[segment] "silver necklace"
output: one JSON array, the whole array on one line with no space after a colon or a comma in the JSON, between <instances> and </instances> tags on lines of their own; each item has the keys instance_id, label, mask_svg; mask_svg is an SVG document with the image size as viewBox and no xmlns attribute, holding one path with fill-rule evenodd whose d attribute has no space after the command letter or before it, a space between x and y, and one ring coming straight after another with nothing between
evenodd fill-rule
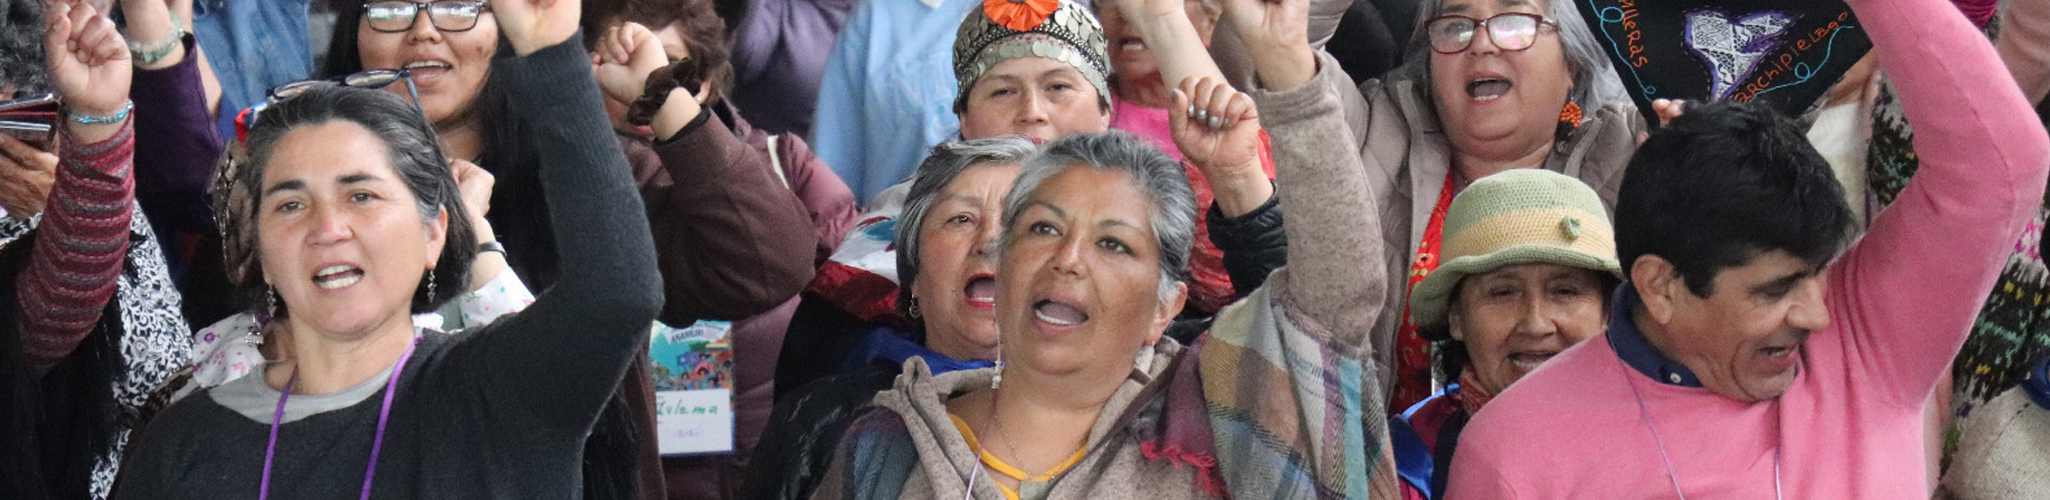
<instances>
[{"instance_id":1,"label":"silver necklace","mask_svg":"<svg viewBox=\"0 0 2050 500\"><path fill-rule=\"evenodd\" d=\"M1641 419L1649 428L1667 472L1676 496L1681 500L1685 500L1686 496L1682 490L1674 467L1658 430L1652 420L1645 402L1629 373L1631 368L1623 364L1620 355L1616 358L1620 368L1624 370L1623 374L1626 384L1630 389L1640 411ZM1773 468L1775 499L1784 499L1783 492L1781 471L1783 440L1781 421L1783 414L1780 400L1775 399L1773 403L1775 411L1775 439Z\"/></svg>"}]
</instances>

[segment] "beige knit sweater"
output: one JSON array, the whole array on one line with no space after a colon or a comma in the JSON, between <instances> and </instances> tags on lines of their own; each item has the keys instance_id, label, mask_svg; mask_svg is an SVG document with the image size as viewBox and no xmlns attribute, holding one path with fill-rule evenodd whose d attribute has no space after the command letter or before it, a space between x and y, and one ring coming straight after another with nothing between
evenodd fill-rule
<instances>
[{"instance_id":1,"label":"beige knit sweater","mask_svg":"<svg viewBox=\"0 0 2050 500\"><path fill-rule=\"evenodd\" d=\"M1357 161L1366 172L1366 191L1357 194L1376 202L1381 219L1379 239L1359 234L1357 245L1384 244L1381 259L1387 277L1406 277L1452 163L1452 150L1425 91L1409 80L1370 80L1356 87L1331 56L1319 51L1317 75L1307 84L1291 89L1249 91L1259 109L1263 126L1268 130L1277 165L1289 160L1329 163ZM1646 124L1632 103L1625 101L1593 110L1566 142L1556 145L1544 167L1579 179L1593 187L1612 213L1626 165ZM1393 386L1394 343L1408 291L1400 278L1391 278L1380 297L1381 306L1371 324L1370 344L1374 351L1384 392ZM1303 309L1313 314L1359 307L1345 295L1298 294ZM1284 197L1290 226L1334 205L1294 203ZM1348 142L1329 141L1328 130L1343 130ZM1359 325L1335 322L1328 327L1341 332ZM1299 243L1291 232L1291 264ZM1339 112L1330 112L1335 101Z\"/></svg>"}]
</instances>

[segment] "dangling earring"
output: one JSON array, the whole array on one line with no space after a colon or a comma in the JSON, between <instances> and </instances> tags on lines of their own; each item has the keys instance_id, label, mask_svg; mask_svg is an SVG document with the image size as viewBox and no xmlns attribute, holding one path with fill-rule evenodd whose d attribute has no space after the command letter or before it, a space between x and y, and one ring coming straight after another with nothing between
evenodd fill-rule
<instances>
[{"instance_id":1,"label":"dangling earring","mask_svg":"<svg viewBox=\"0 0 2050 500\"><path fill-rule=\"evenodd\" d=\"M278 293L274 287L267 287L264 293L267 305L266 312L269 318L278 318L280 310Z\"/></svg>"},{"instance_id":2,"label":"dangling earring","mask_svg":"<svg viewBox=\"0 0 2050 500\"><path fill-rule=\"evenodd\" d=\"M997 349L997 354L995 362L995 373L992 378L990 387L993 391L999 389L1001 384L1005 367L1005 363L1002 354L1002 343L1000 339Z\"/></svg>"},{"instance_id":3,"label":"dangling earring","mask_svg":"<svg viewBox=\"0 0 2050 500\"><path fill-rule=\"evenodd\" d=\"M427 301L432 302L436 300L436 279L435 274L432 269L427 271Z\"/></svg>"},{"instance_id":4,"label":"dangling earring","mask_svg":"<svg viewBox=\"0 0 2050 500\"><path fill-rule=\"evenodd\" d=\"M1584 115L1582 108L1576 103L1568 101L1562 109L1555 134L1555 140L1562 142L1577 128L1583 119Z\"/></svg>"},{"instance_id":5,"label":"dangling earring","mask_svg":"<svg viewBox=\"0 0 2050 500\"><path fill-rule=\"evenodd\" d=\"M917 298L914 297L909 299L910 301L907 311L910 318L915 319L920 318L922 314Z\"/></svg>"}]
</instances>

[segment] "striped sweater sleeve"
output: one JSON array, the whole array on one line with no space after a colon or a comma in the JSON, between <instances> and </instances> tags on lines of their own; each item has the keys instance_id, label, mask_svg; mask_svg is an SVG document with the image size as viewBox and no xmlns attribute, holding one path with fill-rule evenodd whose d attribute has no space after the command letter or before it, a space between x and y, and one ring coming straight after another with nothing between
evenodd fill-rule
<instances>
[{"instance_id":1,"label":"striped sweater sleeve","mask_svg":"<svg viewBox=\"0 0 2050 500\"><path fill-rule=\"evenodd\" d=\"M106 302L112 298L127 249L135 186L132 175L134 136L132 125L123 125L122 131L106 141L82 144L68 141L64 144L47 208L42 217L28 268L17 278L16 287L25 352L38 371L48 370L72 352L98 323Z\"/></svg>"}]
</instances>

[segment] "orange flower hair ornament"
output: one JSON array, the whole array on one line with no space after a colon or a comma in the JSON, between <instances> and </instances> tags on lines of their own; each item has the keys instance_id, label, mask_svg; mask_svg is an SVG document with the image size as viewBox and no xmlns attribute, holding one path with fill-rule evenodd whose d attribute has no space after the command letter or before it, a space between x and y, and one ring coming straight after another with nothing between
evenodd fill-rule
<instances>
[{"instance_id":1,"label":"orange flower hair ornament","mask_svg":"<svg viewBox=\"0 0 2050 500\"><path fill-rule=\"evenodd\" d=\"M986 16L992 21L1011 30L1021 32L1031 30L1043 24L1060 5L1059 0L984 0L983 9Z\"/></svg>"}]
</instances>

